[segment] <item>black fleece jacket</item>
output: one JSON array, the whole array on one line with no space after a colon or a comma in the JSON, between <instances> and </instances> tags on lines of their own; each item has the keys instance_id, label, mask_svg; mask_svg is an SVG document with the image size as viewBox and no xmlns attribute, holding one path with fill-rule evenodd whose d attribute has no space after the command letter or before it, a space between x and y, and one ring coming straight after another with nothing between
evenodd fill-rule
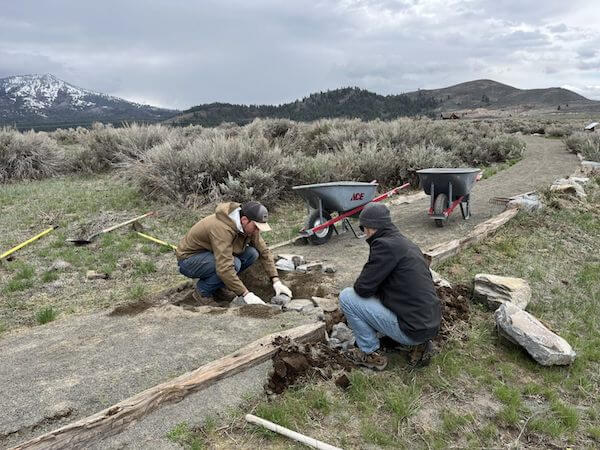
<instances>
[{"instance_id":1,"label":"black fleece jacket","mask_svg":"<svg viewBox=\"0 0 600 450\"><path fill-rule=\"evenodd\" d=\"M362 297L374 296L380 299L383 305L395 313L401 330L410 338L417 342L423 342L436 336L439 330L441 315L440 302L437 296L429 268L421 251L417 246L401 234L395 225L379 230L367 240L370 247L369 257L354 285L355 292Z\"/></svg>"}]
</instances>

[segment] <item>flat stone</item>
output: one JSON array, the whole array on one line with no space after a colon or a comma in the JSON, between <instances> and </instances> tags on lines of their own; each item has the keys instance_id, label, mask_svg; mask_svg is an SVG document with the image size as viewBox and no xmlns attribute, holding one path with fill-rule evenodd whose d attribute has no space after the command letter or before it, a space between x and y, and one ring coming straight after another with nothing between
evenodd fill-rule
<instances>
[{"instance_id":1,"label":"flat stone","mask_svg":"<svg viewBox=\"0 0 600 450\"><path fill-rule=\"evenodd\" d=\"M543 209L543 205L538 196L534 194L525 195L519 196L508 202L506 208L516 208L523 211L528 212L534 212Z\"/></svg>"},{"instance_id":2,"label":"flat stone","mask_svg":"<svg viewBox=\"0 0 600 450\"><path fill-rule=\"evenodd\" d=\"M300 272L304 272L304 273L316 271L321 270L323 266L321 262L310 262L312 263L303 264L296 267L296 270Z\"/></svg>"},{"instance_id":3,"label":"flat stone","mask_svg":"<svg viewBox=\"0 0 600 450\"><path fill-rule=\"evenodd\" d=\"M551 331L532 315L514 305L505 303L498 308L495 313L495 318L500 334L509 340L521 346L540 364L545 366L556 365L566 365L570 364L574 361L576 354L566 340Z\"/></svg>"},{"instance_id":4,"label":"flat stone","mask_svg":"<svg viewBox=\"0 0 600 450\"><path fill-rule=\"evenodd\" d=\"M315 306L319 307L325 312L332 312L339 309L339 303L337 299L332 299L312 296L311 299Z\"/></svg>"},{"instance_id":5,"label":"flat stone","mask_svg":"<svg viewBox=\"0 0 600 450\"><path fill-rule=\"evenodd\" d=\"M94 270L88 270L86 273L86 278L89 280L104 279L108 279L109 275L105 273L96 271Z\"/></svg>"},{"instance_id":6,"label":"flat stone","mask_svg":"<svg viewBox=\"0 0 600 450\"><path fill-rule=\"evenodd\" d=\"M279 305L284 306L288 304L291 300L291 298L286 295L282 294L278 295L271 298L271 304Z\"/></svg>"},{"instance_id":7,"label":"flat stone","mask_svg":"<svg viewBox=\"0 0 600 450\"><path fill-rule=\"evenodd\" d=\"M563 192L572 195L574 195L579 198L585 198L587 195L583 187L578 183L570 179L564 179L564 178L555 181L550 187L550 191Z\"/></svg>"},{"instance_id":8,"label":"flat stone","mask_svg":"<svg viewBox=\"0 0 600 450\"><path fill-rule=\"evenodd\" d=\"M353 332L345 323L341 322L333 325L331 335L328 341L328 346L331 348L340 348L344 350L347 350L353 346L355 342L355 338Z\"/></svg>"},{"instance_id":9,"label":"flat stone","mask_svg":"<svg viewBox=\"0 0 600 450\"><path fill-rule=\"evenodd\" d=\"M302 312L306 307L307 309L314 308L314 306L311 300L307 299L294 299L285 305L284 310L288 310Z\"/></svg>"},{"instance_id":10,"label":"flat stone","mask_svg":"<svg viewBox=\"0 0 600 450\"><path fill-rule=\"evenodd\" d=\"M293 263L295 267L299 265L305 264L305 260L304 256L300 255L292 254L279 254L277 258L284 259Z\"/></svg>"},{"instance_id":11,"label":"flat stone","mask_svg":"<svg viewBox=\"0 0 600 450\"><path fill-rule=\"evenodd\" d=\"M490 309L494 310L504 303L510 303L524 310L531 299L531 289L527 281L519 278L508 277L485 274L476 274L474 280L474 299L480 301L487 305Z\"/></svg>"},{"instance_id":12,"label":"flat stone","mask_svg":"<svg viewBox=\"0 0 600 450\"><path fill-rule=\"evenodd\" d=\"M430 268L430 270L434 285L438 287L443 287L452 288L452 285L445 279L440 276L437 272Z\"/></svg>"},{"instance_id":13,"label":"flat stone","mask_svg":"<svg viewBox=\"0 0 600 450\"><path fill-rule=\"evenodd\" d=\"M335 271L337 271L335 267L331 265L327 265L323 268L323 272L325 273L329 273L332 274L337 272Z\"/></svg>"},{"instance_id":14,"label":"flat stone","mask_svg":"<svg viewBox=\"0 0 600 450\"><path fill-rule=\"evenodd\" d=\"M286 259L280 259L275 263L275 267L279 270L286 271L293 271L295 270L295 266L293 262Z\"/></svg>"},{"instance_id":15,"label":"flat stone","mask_svg":"<svg viewBox=\"0 0 600 450\"><path fill-rule=\"evenodd\" d=\"M581 162L581 167L583 172L587 175L600 174L600 162L590 161L585 160Z\"/></svg>"},{"instance_id":16,"label":"flat stone","mask_svg":"<svg viewBox=\"0 0 600 450\"><path fill-rule=\"evenodd\" d=\"M56 262L55 260L50 268L52 270L64 270L69 268L73 266L69 263L63 260L56 260Z\"/></svg>"}]
</instances>

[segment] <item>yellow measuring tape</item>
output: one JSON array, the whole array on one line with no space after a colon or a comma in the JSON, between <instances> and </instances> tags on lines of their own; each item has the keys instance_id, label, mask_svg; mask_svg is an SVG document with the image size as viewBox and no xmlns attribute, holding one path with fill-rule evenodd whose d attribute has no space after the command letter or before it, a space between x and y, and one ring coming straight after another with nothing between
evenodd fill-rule
<instances>
[{"instance_id":1,"label":"yellow measuring tape","mask_svg":"<svg viewBox=\"0 0 600 450\"><path fill-rule=\"evenodd\" d=\"M40 238L49 233L57 227L55 226L45 230L37 235L26 241L14 247L1 255L0 256L0 260L3 259L8 256L20 249Z\"/></svg>"}]
</instances>

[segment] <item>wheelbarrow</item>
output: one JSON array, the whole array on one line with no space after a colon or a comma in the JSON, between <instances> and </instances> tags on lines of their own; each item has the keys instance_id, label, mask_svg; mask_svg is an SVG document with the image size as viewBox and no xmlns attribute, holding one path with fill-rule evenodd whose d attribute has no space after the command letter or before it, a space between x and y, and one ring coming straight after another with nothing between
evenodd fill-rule
<instances>
[{"instance_id":1,"label":"wheelbarrow","mask_svg":"<svg viewBox=\"0 0 600 450\"><path fill-rule=\"evenodd\" d=\"M431 200L430 206L428 214L435 222L436 226L443 227L445 222L456 207L460 205L462 216L465 220L469 219L471 215L470 204L470 192L475 182L481 178L481 173L479 169L473 168L430 168L417 171L421 185L426 194L430 196Z\"/></svg>"},{"instance_id":2,"label":"wheelbarrow","mask_svg":"<svg viewBox=\"0 0 600 450\"><path fill-rule=\"evenodd\" d=\"M330 238L334 231L339 234L334 225L342 220L345 229L350 229L356 237L360 237L354 229L348 218L357 214L370 202L379 202L395 194L400 190L408 187L409 183L404 184L376 197L375 196L378 184L374 181L370 183L349 181L338 181L325 183L295 186L292 188L307 202L308 215L305 226L300 232L301 236L308 238L309 242L315 245L325 244ZM332 218L332 213L338 214Z\"/></svg>"}]
</instances>

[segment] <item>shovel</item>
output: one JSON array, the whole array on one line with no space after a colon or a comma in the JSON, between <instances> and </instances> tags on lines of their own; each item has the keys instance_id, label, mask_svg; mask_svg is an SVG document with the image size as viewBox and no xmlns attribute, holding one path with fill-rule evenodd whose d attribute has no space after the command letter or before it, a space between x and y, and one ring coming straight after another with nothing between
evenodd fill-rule
<instances>
[{"instance_id":1,"label":"shovel","mask_svg":"<svg viewBox=\"0 0 600 450\"><path fill-rule=\"evenodd\" d=\"M104 229L96 233L91 235L86 239L67 239L68 242L71 242L78 246L90 244L93 240L99 236L99 235L107 233L116 229L127 225L137 221L141 219L156 214L152 211L145 214L131 219Z\"/></svg>"}]
</instances>

